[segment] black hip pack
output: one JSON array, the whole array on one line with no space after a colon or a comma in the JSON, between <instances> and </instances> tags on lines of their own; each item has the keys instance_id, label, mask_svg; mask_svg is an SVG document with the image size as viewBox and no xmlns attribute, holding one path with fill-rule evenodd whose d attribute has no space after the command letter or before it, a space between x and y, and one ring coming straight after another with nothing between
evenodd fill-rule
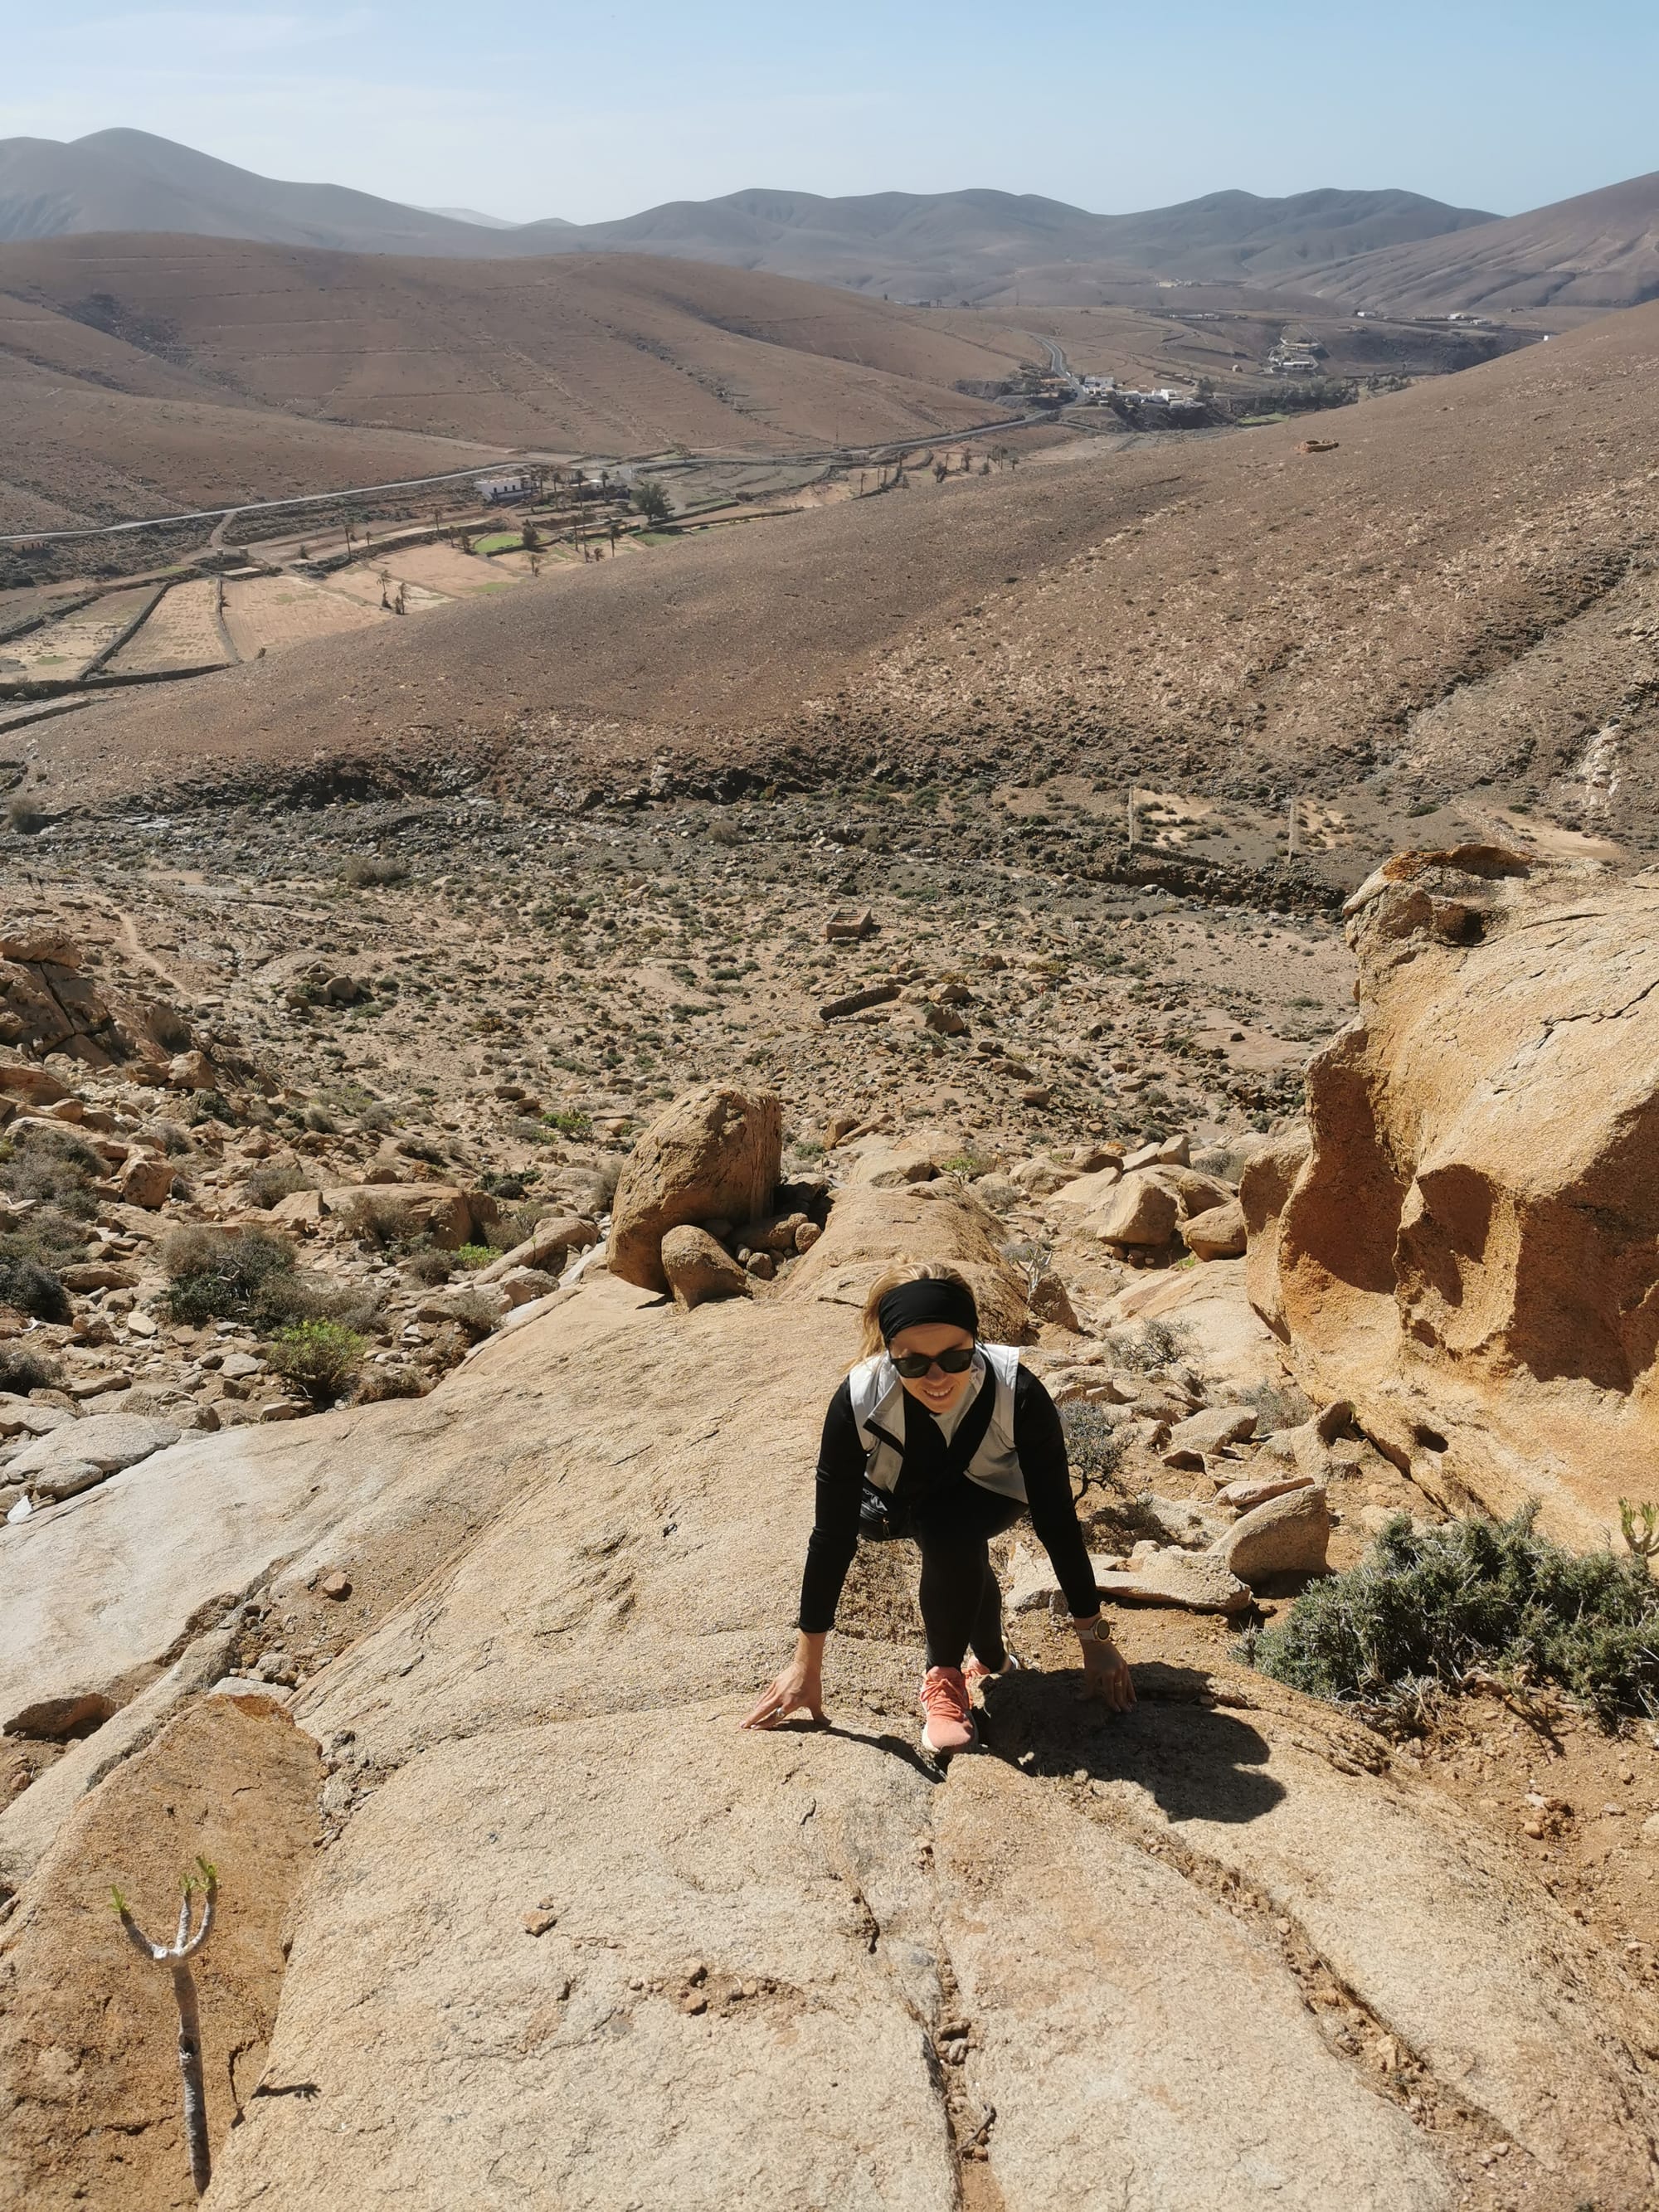
<instances>
[{"instance_id":1,"label":"black hip pack","mask_svg":"<svg viewBox=\"0 0 1659 2212\"><path fill-rule=\"evenodd\" d=\"M997 1377L988 1366L978 1395L962 1419L945 1449L942 1474L950 1481L963 1477L988 1434L995 1406ZM885 1541L908 1535L908 1518L902 1493L905 1472L902 1465L892 1493L885 1493L866 1479L863 1482L860 1514L860 1534L866 1540ZM872 1424L866 1425L903 1460L905 1441Z\"/></svg>"}]
</instances>

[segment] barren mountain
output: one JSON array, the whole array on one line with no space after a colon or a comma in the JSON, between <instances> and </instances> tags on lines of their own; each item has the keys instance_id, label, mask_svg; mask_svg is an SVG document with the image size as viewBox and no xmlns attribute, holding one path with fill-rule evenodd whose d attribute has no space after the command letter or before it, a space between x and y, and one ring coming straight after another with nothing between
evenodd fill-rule
<instances>
[{"instance_id":1,"label":"barren mountain","mask_svg":"<svg viewBox=\"0 0 1659 2212\"><path fill-rule=\"evenodd\" d=\"M1054 298L1092 298L1103 274L1251 278L1277 283L1300 269L1490 221L1488 216L1402 191L1314 191L1277 199L1231 191L1139 215L1101 216L1037 195L982 190L836 197L753 188L704 202L672 202L617 221L578 226L557 218L516 226L463 209L418 210L336 186L274 181L143 132L116 130L66 143L23 138L0 142L0 240L112 231L197 234L364 252L491 258L561 252L641 252L732 265L909 298L1000 297L1021 270L1076 265L1075 289Z\"/></svg>"},{"instance_id":2,"label":"barren mountain","mask_svg":"<svg viewBox=\"0 0 1659 2212\"><path fill-rule=\"evenodd\" d=\"M1306 286L1326 297L1358 306L1416 313L1481 310L1602 310L1640 304L1659 295L1659 177L1658 172L1510 218L1492 220L1453 234L1385 246L1309 276Z\"/></svg>"},{"instance_id":3,"label":"barren mountain","mask_svg":"<svg viewBox=\"0 0 1659 2212\"><path fill-rule=\"evenodd\" d=\"M1073 285L1153 270L1170 276L1276 281L1300 269L1402 240L1431 237L1488 218L1407 192L1316 191L1277 200L1232 191L1139 215L1101 216L1038 196L973 191L922 195L894 192L838 198L752 189L707 202L673 202L621 221L558 230L559 251L644 251L771 270L865 290L891 290L913 296L985 299L1001 295L1024 270L1071 264Z\"/></svg>"},{"instance_id":4,"label":"barren mountain","mask_svg":"<svg viewBox=\"0 0 1659 2212\"><path fill-rule=\"evenodd\" d=\"M177 391L332 420L496 443L617 453L659 450L673 443L740 452L923 436L983 420L998 410L954 386L997 381L1037 349L997 327L963 335L898 308L774 276L633 258L558 258L510 262L416 261L196 239L118 236L0 246L0 307L9 295L20 349L33 343L54 369L67 365L70 343L54 324L31 325L25 311L46 308L119 343L118 356L87 340L83 368L138 391Z\"/></svg>"},{"instance_id":5,"label":"barren mountain","mask_svg":"<svg viewBox=\"0 0 1659 2212\"><path fill-rule=\"evenodd\" d=\"M76 790L110 789L222 763L252 779L331 750L380 762L476 747L509 778L638 777L665 753L708 773L735 763L903 764L922 776L1068 766L1249 798L1319 790L1419 814L1441 797L1476 788L1486 804L1545 799L1569 820L1649 837L1659 602L1646 561L1659 503L1644 456L1659 422L1659 307L1326 418L1336 450L1304 453L1289 426L1125 452L1097 441L989 477L955 476L653 559L611 564L573 591L544 581L501 603L445 610L392 635L334 641L304 658L204 678L184 701L133 698L98 705L41 741Z\"/></svg>"},{"instance_id":6,"label":"barren mountain","mask_svg":"<svg viewBox=\"0 0 1659 2212\"><path fill-rule=\"evenodd\" d=\"M27 137L0 141L0 240L119 230L222 236L357 251L477 255L501 250L492 228L332 185L295 184L267 179L149 132L115 128L67 143Z\"/></svg>"}]
</instances>

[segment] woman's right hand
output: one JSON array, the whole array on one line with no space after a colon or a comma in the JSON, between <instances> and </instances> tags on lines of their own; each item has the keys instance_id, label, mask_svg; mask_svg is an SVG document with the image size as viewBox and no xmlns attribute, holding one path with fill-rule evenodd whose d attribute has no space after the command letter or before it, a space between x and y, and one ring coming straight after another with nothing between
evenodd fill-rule
<instances>
[{"instance_id":1,"label":"woman's right hand","mask_svg":"<svg viewBox=\"0 0 1659 2212\"><path fill-rule=\"evenodd\" d=\"M741 1725L747 1729L769 1729L781 1723L792 1713L805 1707L813 1720L821 1723L824 1718L822 1698L822 1637L811 1638L802 1635L795 1657L765 1691Z\"/></svg>"}]
</instances>

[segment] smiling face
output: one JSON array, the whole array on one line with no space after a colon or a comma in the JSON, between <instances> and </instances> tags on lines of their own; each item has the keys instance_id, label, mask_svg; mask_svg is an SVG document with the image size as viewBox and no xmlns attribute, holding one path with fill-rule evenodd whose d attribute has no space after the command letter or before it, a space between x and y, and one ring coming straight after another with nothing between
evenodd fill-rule
<instances>
[{"instance_id":1,"label":"smiling face","mask_svg":"<svg viewBox=\"0 0 1659 2212\"><path fill-rule=\"evenodd\" d=\"M887 1348L893 1357L915 1353L936 1359L939 1353L960 1347L971 1347L975 1340L970 1334L958 1327L945 1323L927 1323L906 1328L895 1336ZM903 1389L936 1415L948 1413L957 1404L971 1382L971 1368L958 1374L947 1374L935 1365L927 1375L915 1381L900 1377Z\"/></svg>"}]
</instances>

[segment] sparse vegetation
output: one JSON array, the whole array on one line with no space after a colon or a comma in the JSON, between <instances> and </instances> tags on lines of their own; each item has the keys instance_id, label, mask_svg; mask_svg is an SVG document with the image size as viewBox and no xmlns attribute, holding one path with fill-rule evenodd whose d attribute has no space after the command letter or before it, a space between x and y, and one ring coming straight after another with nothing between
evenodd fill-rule
<instances>
[{"instance_id":1,"label":"sparse vegetation","mask_svg":"<svg viewBox=\"0 0 1659 2212\"><path fill-rule=\"evenodd\" d=\"M1066 1403L1060 1410L1068 1461L1076 1486L1085 1491L1091 1485L1112 1484L1127 1447L1129 1431L1126 1424L1113 1421L1105 1407L1080 1399Z\"/></svg>"},{"instance_id":2,"label":"sparse vegetation","mask_svg":"<svg viewBox=\"0 0 1659 2212\"><path fill-rule=\"evenodd\" d=\"M245 1179L243 1188L250 1205L268 1212L283 1198L313 1187L305 1171L295 1164L285 1165L263 1165L252 1170Z\"/></svg>"},{"instance_id":3,"label":"sparse vegetation","mask_svg":"<svg viewBox=\"0 0 1659 2212\"><path fill-rule=\"evenodd\" d=\"M1504 1522L1476 1517L1419 1528L1403 1513L1388 1525L1360 1565L1316 1585L1296 1601L1285 1621L1255 1638L1252 1656L1263 1673L1319 1698L1358 1705L1379 1720L1406 1727L1417 1725L1436 1697L1490 1676L1523 1688L1547 1683L1559 1686L1607 1725L1623 1711L1659 1713L1659 1592L1644 1560L1604 1551L1577 1555L1536 1533L1534 1505Z\"/></svg>"},{"instance_id":4,"label":"sparse vegetation","mask_svg":"<svg viewBox=\"0 0 1659 2212\"><path fill-rule=\"evenodd\" d=\"M279 1329L271 1339L267 1353L273 1369L319 1403L332 1403L351 1386L362 1367L368 1347L362 1336L335 1320L314 1319L295 1322Z\"/></svg>"},{"instance_id":5,"label":"sparse vegetation","mask_svg":"<svg viewBox=\"0 0 1659 2212\"><path fill-rule=\"evenodd\" d=\"M664 487L655 479L646 477L635 487L631 495L633 507L650 524L660 524L671 519L673 513L672 502Z\"/></svg>"},{"instance_id":6,"label":"sparse vegetation","mask_svg":"<svg viewBox=\"0 0 1659 2212\"><path fill-rule=\"evenodd\" d=\"M276 1284L295 1269L295 1255L289 1243L263 1230L229 1230L194 1224L173 1230L162 1243L160 1256L169 1283L167 1304L173 1320L196 1325L216 1320L238 1320L257 1324L271 1310Z\"/></svg>"},{"instance_id":7,"label":"sparse vegetation","mask_svg":"<svg viewBox=\"0 0 1659 2212\"><path fill-rule=\"evenodd\" d=\"M341 880L347 887L358 889L397 887L408 883L410 872L406 865L395 858L375 855L356 855L348 860L341 869Z\"/></svg>"},{"instance_id":8,"label":"sparse vegetation","mask_svg":"<svg viewBox=\"0 0 1659 2212\"><path fill-rule=\"evenodd\" d=\"M52 1356L22 1342L0 1342L0 1392L24 1395L38 1389L60 1389L65 1376L61 1362Z\"/></svg>"}]
</instances>

